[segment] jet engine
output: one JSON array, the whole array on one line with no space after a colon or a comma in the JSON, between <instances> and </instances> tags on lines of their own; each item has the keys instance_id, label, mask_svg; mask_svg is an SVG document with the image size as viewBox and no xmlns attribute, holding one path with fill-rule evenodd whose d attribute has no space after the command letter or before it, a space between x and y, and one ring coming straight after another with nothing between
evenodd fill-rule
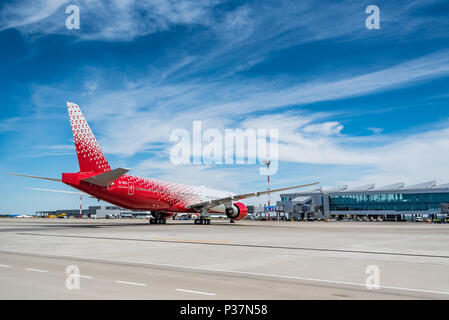
<instances>
[{"instance_id":1,"label":"jet engine","mask_svg":"<svg viewBox=\"0 0 449 320\"><path fill-rule=\"evenodd\" d=\"M243 219L247 216L248 212L248 210L246 206L242 203L238 202L235 202L230 208L226 208L226 216L231 219L234 220L239 220Z\"/></svg>"}]
</instances>

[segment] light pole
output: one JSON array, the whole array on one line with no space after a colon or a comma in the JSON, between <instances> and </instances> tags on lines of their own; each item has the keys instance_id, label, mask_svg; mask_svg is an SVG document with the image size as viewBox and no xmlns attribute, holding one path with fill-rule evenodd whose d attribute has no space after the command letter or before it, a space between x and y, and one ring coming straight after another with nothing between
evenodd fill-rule
<instances>
[{"instance_id":1,"label":"light pole","mask_svg":"<svg viewBox=\"0 0 449 320\"><path fill-rule=\"evenodd\" d=\"M270 182L269 169L271 162L270 160L266 160L262 162L267 166L267 179L268 194L267 192L268 198L268 210L267 219L270 220L269 210L270 204Z\"/></svg>"},{"instance_id":2,"label":"light pole","mask_svg":"<svg viewBox=\"0 0 449 320\"><path fill-rule=\"evenodd\" d=\"M81 220L82 216L82 194L80 194L80 213L79 217Z\"/></svg>"}]
</instances>

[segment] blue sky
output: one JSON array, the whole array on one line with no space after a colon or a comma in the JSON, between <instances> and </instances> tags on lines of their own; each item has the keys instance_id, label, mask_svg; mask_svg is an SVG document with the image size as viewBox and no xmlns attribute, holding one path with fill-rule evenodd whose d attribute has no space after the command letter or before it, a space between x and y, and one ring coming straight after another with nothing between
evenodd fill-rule
<instances>
[{"instance_id":1,"label":"blue sky","mask_svg":"<svg viewBox=\"0 0 449 320\"><path fill-rule=\"evenodd\" d=\"M7 1L0 3L0 94L2 110L0 117L0 164L4 170L59 178L61 172L76 172L78 168L65 103L69 100L80 105L112 167L124 166L132 168L133 174L242 192L265 189L265 177L258 175L258 165L188 165L174 166L169 160L170 132L177 128L191 129L193 120L201 120L204 128L279 128L279 170L272 178L273 187L277 187L319 180L325 186L348 184L353 186L369 183L380 185L403 181L409 184L432 180L442 183L449 182L448 158L449 154L449 4L444 1L248 1L194 0L168 1ZM34 187L68 190L65 186L43 181L31 181L18 177L3 176L0 188L0 213L31 213L37 210L78 207L77 196L45 193L27 190ZM367 30L365 8L372 3L380 8L380 30ZM75 4L80 8L80 30L66 30L66 6ZM86 200L85 204L95 204L95 200Z\"/></svg>"}]
</instances>

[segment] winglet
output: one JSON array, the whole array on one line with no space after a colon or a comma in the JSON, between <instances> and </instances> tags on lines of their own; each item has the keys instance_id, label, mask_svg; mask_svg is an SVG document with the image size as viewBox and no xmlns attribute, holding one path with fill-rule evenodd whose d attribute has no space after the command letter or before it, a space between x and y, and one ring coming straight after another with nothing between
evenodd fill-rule
<instances>
[{"instance_id":1,"label":"winglet","mask_svg":"<svg viewBox=\"0 0 449 320\"><path fill-rule=\"evenodd\" d=\"M25 177L39 179L54 181L60 182L62 181L61 179L57 179L53 178L43 177L31 175L29 175L17 173L6 172L5 174L10 175L20 176Z\"/></svg>"}]
</instances>

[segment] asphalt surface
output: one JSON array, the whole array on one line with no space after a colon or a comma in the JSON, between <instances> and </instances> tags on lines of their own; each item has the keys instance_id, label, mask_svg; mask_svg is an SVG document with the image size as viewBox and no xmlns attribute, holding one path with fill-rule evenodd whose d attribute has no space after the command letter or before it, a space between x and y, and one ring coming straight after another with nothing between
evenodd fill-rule
<instances>
[{"instance_id":1,"label":"asphalt surface","mask_svg":"<svg viewBox=\"0 0 449 320\"><path fill-rule=\"evenodd\" d=\"M358 222L267 222L244 221L231 224L224 220L213 221L211 225L195 225L189 221L168 221L168 225L151 225L145 220L0 219L0 299L449 299L449 224Z\"/></svg>"}]
</instances>

